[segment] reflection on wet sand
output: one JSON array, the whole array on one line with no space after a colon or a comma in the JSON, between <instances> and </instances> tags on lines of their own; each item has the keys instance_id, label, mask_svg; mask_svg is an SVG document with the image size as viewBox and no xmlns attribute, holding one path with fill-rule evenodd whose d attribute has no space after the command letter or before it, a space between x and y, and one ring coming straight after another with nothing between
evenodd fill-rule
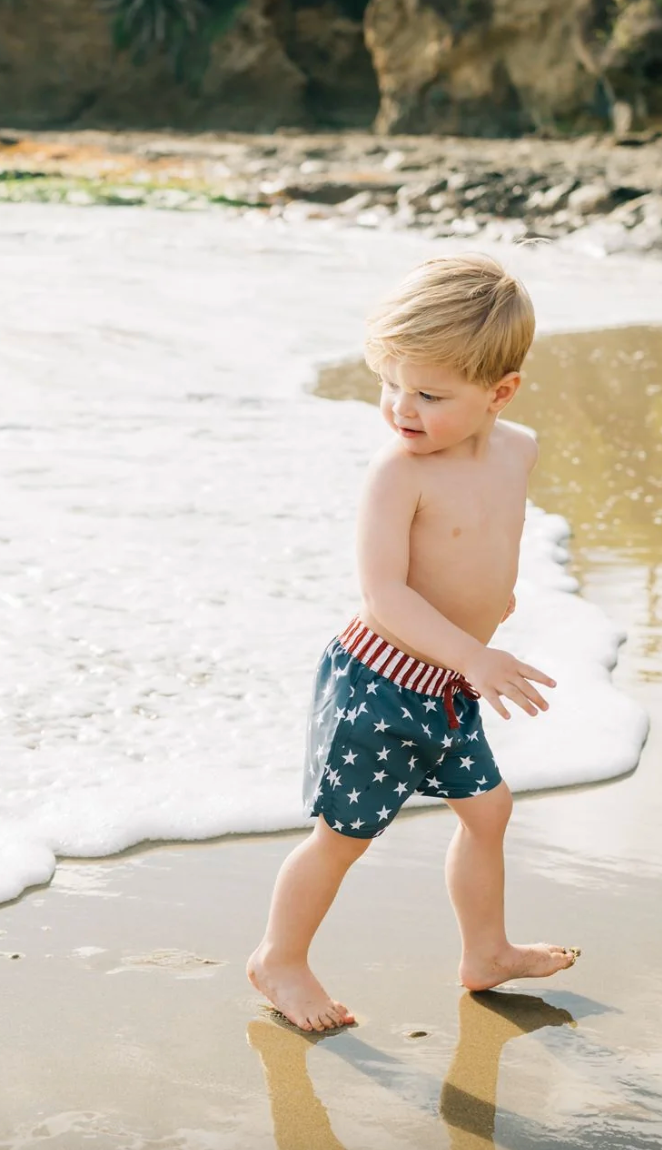
<instances>
[{"instance_id":1,"label":"reflection on wet sand","mask_svg":"<svg viewBox=\"0 0 662 1150\"><path fill-rule=\"evenodd\" d=\"M307 1068L306 1060L310 1044L320 1040L316 1036L306 1035L274 1020L252 1020L247 1029L247 1040L252 1049L259 1053L264 1071L272 1118L275 1143L279 1150L346 1150L333 1133L326 1109L315 1093Z\"/></svg>"},{"instance_id":2,"label":"reflection on wet sand","mask_svg":"<svg viewBox=\"0 0 662 1150\"><path fill-rule=\"evenodd\" d=\"M498 1071L502 1048L508 1040L550 1026L576 1025L568 1010L554 1006L535 996L500 991L478 994L464 993L460 1000L459 1038L455 1054L441 1091L440 1112L448 1131L452 1150L477 1150L494 1145ZM273 1018L253 1021L248 1025L248 1044L259 1053L265 1074L272 1115L275 1142L279 1150L344 1150L332 1129L326 1109L315 1094L306 1063L309 1046L322 1042L332 1044L336 1035L310 1035L299 1032ZM414 1075L430 1097L437 1092L438 1080L407 1063L365 1044L351 1029L343 1032L343 1048L331 1048L358 1070L397 1093L411 1104L410 1080ZM507 1116L516 1128L523 1120L511 1113ZM586 1013L593 1012L593 1004L586 1002Z\"/></svg>"},{"instance_id":3,"label":"reflection on wet sand","mask_svg":"<svg viewBox=\"0 0 662 1150\"><path fill-rule=\"evenodd\" d=\"M455 1055L441 1091L440 1111L448 1129L453 1150L477 1150L494 1145L498 1069L501 1051L506 1042L523 1034L528 1034L547 1026L577 1025L567 1010L550 1005L541 998L524 994L497 992L486 992L481 994L466 993L459 1002L459 1038Z\"/></svg>"}]
</instances>

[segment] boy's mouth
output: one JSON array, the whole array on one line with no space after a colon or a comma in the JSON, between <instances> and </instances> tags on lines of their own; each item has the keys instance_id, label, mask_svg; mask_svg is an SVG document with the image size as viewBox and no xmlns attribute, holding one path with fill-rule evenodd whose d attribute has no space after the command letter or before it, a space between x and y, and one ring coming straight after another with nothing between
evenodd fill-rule
<instances>
[{"instance_id":1,"label":"boy's mouth","mask_svg":"<svg viewBox=\"0 0 662 1150\"><path fill-rule=\"evenodd\" d=\"M396 425L398 432L405 437L414 437L418 435L423 433L422 431Z\"/></svg>"}]
</instances>

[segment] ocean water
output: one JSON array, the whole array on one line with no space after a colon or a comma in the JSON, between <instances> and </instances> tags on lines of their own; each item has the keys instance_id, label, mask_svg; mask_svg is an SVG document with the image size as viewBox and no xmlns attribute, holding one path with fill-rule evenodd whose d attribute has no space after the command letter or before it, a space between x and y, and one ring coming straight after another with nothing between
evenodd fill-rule
<instances>
[{"instance_id":1,"label":"ocean water","mask_svg":"<svg viewBox=\"0 0 662 1150\"><path fill-rule=\"evenodd\" d=\"M135 210L13 205L0 209L0 349L1 363L0 464L4 495L0 517L0 902L50 878L58 856L100 857L148 839L190 839L301 826L300 767L312 673L320 650L355 610L354 517L363 470L387 433L376 411L359 402L336 403L309 395L319 365L357 354L365 309L414 262L459 244L316 225L291 226L208 213L181 215ZM635 766L647 729L647 716L609 680L622 636L598 608L582 599L566 570L569 525L552 512L528 508L516 611L495 640L559 679L549 714L533 720L518 712L508 724L486 708L484 720L504 774L515 791L560 786L616 776ZM503 250L491 247L525 278L535 298L542 331L565 330L662 319L662 265L643 261L592 261L550 248Z\"/></svg>"}]
</instances>

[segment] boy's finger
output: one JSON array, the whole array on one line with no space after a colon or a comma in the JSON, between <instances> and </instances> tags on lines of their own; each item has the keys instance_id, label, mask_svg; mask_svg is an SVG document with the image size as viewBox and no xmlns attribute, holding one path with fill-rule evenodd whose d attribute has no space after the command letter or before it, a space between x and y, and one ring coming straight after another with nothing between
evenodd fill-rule
<instances>
[{"instance_id":1,"label":"boy's finger","mask_svg":"<svg viewBox=\"0 0 662 1150\"><path fill-rule=\"evenodd\" d=\"M488 692L483 692L483 696L490 705L505 719L510 719L511 715L507 710L496 691L490 691Z\"/></svg>"},{"instance_id":2,"label":"boy's finger","mask_svg":"<svg viewBox=\"0 0 662 1150\"><path fill-rule=\"evenodd\" d=\"M556 681L551 678L539 670L529 665L522 663L518 663L518 669L519 673L527 678L535 681L552 688L556 687Z\"/></svg>"},{"instance_id":3,"label":"boy's finger","mask_svg":"<svg viewBox=\"0 0 662 1150\"><path fill-rule=\"evenodd\" d=\"M514 684L534 705L545 712L549 707L549 704L529 682L522 677L519 682Z\"/></svg>"},{"instance_id":4,"label":"boy's finger","mask_svg":"<svg viewBox=\"0 0 662 1150\"><path fill-rule=\"evenodd\" d=\"M529 715L534 716L538 715L538 710L527 697L524 692L515 685L508 683L507 696Z\"/></svg>"}]
</instances>

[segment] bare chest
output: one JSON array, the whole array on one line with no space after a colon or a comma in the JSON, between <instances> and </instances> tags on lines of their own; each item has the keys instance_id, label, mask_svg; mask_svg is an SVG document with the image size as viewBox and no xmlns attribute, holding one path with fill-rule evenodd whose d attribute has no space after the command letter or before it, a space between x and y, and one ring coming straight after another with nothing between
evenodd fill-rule
<instances>
[{"instance_id":1,"label":"bare chest","mask_svg":"<svg viewBox=\"0 0 662 1150\"><path fill-rule=\"evenodd\" d=\"M516 575L526 502L526 475L523 469L507 468L476 478L450 472L445 477L441 470L437 481L427 488L412 526L410 542L411 573L426 579L434 573L437 580L441 571L454 572L461 577L470 571L473 581L493 580L497 583L507 582Z\"/></svg>"}]
</instances>

